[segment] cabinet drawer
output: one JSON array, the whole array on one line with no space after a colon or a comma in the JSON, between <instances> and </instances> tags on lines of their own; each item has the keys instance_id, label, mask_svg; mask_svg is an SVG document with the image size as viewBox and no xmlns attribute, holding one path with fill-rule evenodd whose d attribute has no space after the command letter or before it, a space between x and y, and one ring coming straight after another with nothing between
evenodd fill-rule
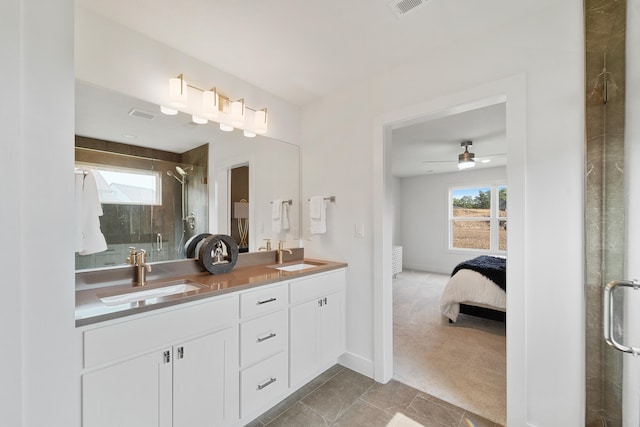
<instances>
[{"instance_id":1,"label":"cabinet drawer","mask_svg":"<svg viewBox=\"0 0 640 427\"><path fill-rule=\"evenodd\" d=\"M345 270L338 270L338 271L321 274L300 279L290 282L290 302L292 305L304 302L314 298L318 298L327 294L343 290L345 285Z\"/></svg>"},{"instance_id":2,"label":"cabinet drawer","mask_svg":"<svg viewBox=\"0 0 640 427\"><path fill-rule=\"evenodd\" d=\"M284 309L274 313L259 317L240 325L241 357L241 366L248 366L280 351L284 351L287 340L287 325L286 312Z\"/></svg>"},{"instance_id":3,"label":"cabinet drawer","mask_svg":"<svg viewBox=\"0 0 640 427\"><path fill-rule=\"evenodd\" d=\"M241 417L247 416L260 409L266 409L274 404L282 395L286 391L288 382L287 373L287 362L286 353L282 352L269 358L262 362L252 367L245 370L241 373Z\"/></svg>"},{"instance_id":4,"label":"cabinet drawer","mask_svg":"<svg viewBox=\"0 0 640 427\"><path fill-rule=\"evenodd\" d=\"M265 288L261 288L253 291L245 292L240 295L240 317L247 318L268 313L286 307L287 301L287 288L285 283L280 285L272 286Z\"/></svg>"},{"instance_id":5,"label":"cabinet drawer","mask_svg":"<svg viewBox=\"0 0 640 427\"><path fill-rule=\"evenodd\" d=\"M237 297L234 296L194 305L151 314L147 316L90 329L83 331L83 364L85 368L101 364L113 360L171 344L177 340L209 331L231 327L238 317L237 306Z\"/></svg>"}]
</instances>

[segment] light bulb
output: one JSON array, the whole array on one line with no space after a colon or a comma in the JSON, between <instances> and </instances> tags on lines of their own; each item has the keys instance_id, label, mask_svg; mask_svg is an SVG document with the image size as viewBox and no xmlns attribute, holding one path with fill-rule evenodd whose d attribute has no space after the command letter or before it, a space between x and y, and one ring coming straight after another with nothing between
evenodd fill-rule
<instances>
[{"instance_id":1,"label":"light bulb","mask_svg":"<svg viewBox=\"0 0 640 427\"><path fill-rule=\"evenodd\" d=\"M231 124L235 127L242 127L244 124L245 113L244 100L240 99L231 103Z\"/></svg>"},{"instance_id":2,"label":"light bulb","mask_svg":"<svg viewBox=\"0 0 640 427\"><path fill-rule=\"evenodd\" d=\"M258 134L263 134L267 132L267 112L266 107L265 109L259 110L255 112L254 127L254 131Z\"/></svg>"},{"instance_id":3,"label":"light bulb","mask_svg":"<svg viewBox=\"0 0 640 427\"><path fill-rule=\"evenodd\" d=\"M177 115L178 113L178 111L174 109L161 105L160 108L161 113L165 114L166 115Z\"/></svg>"},{"instance_id":4,"label":"light bulb","mask_svg":"<svg viewBox=\"0 0 640 427\"><path fill-rule=\"evenodd\" d=\"M187 107L187 85L186 81L182 77L182 75L174 78L169 79L169 97L171 105L172 105L178 108L183 108Z\"/></svg>"},{"instance_id":5,"label":"light bulb","mask_svg":"<svg viewBox=\"0 0 640 427\"><path fill-rule=\"evenodd\" d=\"M205 118L194 115L192 115L192 122L198 124L205 124L209 121Z\"/></svg>"},{"instance_id":6,"label":"light bulb","mask_svg":"<svg viewBox=\"0 0 640 427\"><path fill-rule=\"evenodd\" d=\"M212 119L217 118L219 113L218 104L218 95L214 88L214 90L204 91L202 95L202 110L204 116Z\"/></svg>"}]
</instances>

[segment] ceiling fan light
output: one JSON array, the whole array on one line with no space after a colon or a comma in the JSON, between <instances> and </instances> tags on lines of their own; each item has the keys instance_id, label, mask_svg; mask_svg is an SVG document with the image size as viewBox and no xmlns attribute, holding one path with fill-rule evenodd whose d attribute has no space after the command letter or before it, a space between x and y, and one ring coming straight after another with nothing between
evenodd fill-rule
<instances>
[{"instance_id":1,"label":"ceiling fan light","mask_svg":"<svg viewBox=\"0 0 640 427\"><path fill-rule=\"evenodd\" d=\"M459 161L458 166L459 170L461 170L471 168L475 166L475 162L472 160L468 161Z\"/></svg>"}]
</instances>

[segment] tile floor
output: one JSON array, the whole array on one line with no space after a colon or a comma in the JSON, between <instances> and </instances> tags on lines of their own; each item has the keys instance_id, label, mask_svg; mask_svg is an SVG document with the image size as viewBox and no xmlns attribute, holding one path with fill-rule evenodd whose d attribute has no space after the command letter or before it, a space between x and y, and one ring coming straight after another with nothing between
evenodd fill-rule
<instances>
[{"instance_id":1,"label":"tile floor","mask_svg":"<svg viewBox=\"0 0 640 427\"><path fill-rule=\"evenodd\" d=\"M384 385L340 365L335 365L311 381L296 392L269 410L247 425L249 427L311 427L342 426L351 427L364 426L369 427L386 426L395 414L399 412L426 427L500 427L497 424L394 380Z\"/></svg>"}]
</instances>

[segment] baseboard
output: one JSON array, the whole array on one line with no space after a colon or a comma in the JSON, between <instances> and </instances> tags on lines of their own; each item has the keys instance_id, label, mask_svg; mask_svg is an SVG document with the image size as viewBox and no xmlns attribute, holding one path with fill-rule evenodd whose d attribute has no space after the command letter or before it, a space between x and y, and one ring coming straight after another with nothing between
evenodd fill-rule
<instances>
[{"instance_id":1,"label":"baseboard","mask_svg":"<svg viewBox=\"0 0 640 427\"><path fill-rule=\"evenodd\" d=\"M343 366L357 372L370 378L374 378L374 365L373 361L364 358L355 354L348 352L346 352L338 358L338 363Z\"/></svg>"},{"instance_id":2,"label":"baseboard","mask_svg":"<svg viewBox=\"0 0 640 427\"><path fill-rule=\"evenodd\" d=\"M446 271L443 271L442 265L433 265L417 264L403 263L403 270L415 270L420 271L437 273L446 274L450 274L451 272L450 270Z\"/></svg>"}]
</instances>

